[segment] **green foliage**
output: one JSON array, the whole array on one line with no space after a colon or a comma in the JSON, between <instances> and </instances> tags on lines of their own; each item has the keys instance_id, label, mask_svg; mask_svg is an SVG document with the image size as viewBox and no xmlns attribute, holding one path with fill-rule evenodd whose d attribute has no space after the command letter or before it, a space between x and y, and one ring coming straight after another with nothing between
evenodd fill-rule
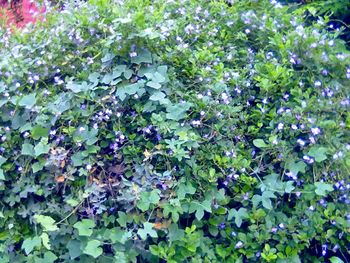
<instances>
[{"instance_id":1,"label":"green foliage","mask_svg":"<svg viewBox=\"0 0 350 263\"><path fill-rule=\"evenodd\" d=\"M92 228L96 227L95 226L95 222L93 220L87 219L83 219L83 220L74 224L73 227L77 229L79 233L80 236L91 236L93 232Z\"/></svg>"},{"instance_id":2,"label":"green foliage","mask_svg":"<svg viewBox=\"0 0 350 263\"><path fill-rule=\"evenodd\" d=\"M67 2L62 12L51 10L43 23L19 32L1 29L0 56L0 262L315 262L345 262L349 257L349 174L350 168L349 117L350 54L337 31L328 30L329 17L316 17L323 11L315 5L307 5L315 19L306 18L304 6L296 9L266 0L240 1L91 0L86 2Z\"/></svg>"},{"instance_id":3,"label":"green foliage","mask_svg":"<svg viewBox=\"0 0 350 263\"><path fill-rule=\"evenodd\" d=\"M55 225L55 220L48 216L40 215L35 215L34 218L43 228L44 231L54 231L58 230L58 228L56 224Z\"/></svg>"},{"instance_id":4,"label":"green foliage","mask_svg":"<svg viewBox=\"0 0 350 263\"><path fill-rule=\"evenodd\" d=\"M83 251L84 254L92 256L94 258L98 258L103 252L102 248L100 247L101 243L100 241L96 240L89 240L87 244Z\"/></svg>"}]
</instances>

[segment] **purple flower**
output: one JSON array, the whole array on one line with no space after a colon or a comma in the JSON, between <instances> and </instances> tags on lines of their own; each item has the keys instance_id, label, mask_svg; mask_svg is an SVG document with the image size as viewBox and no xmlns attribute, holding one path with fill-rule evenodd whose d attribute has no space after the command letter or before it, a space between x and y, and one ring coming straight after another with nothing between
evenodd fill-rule
<instances>
[{"instance_id":1,"label":"purple flower","mask_svg":"<svg viewBox=\"0 0 350 263\"><path fill-rule=\"evenodd\" d=\"M224 230L226 227L225 222L224 224L223 222L219 224L218 227L220 230Z\"/></svg>"},{"instance_id":2,"label":"purple flower","mask_svg":"<svg viewBox=\"0 0 350 263\"><path fill-rule=\"evenodd\" d=\"M327 245L325 244L323 245L322 246L322 256L325 256L327 253Z\"/></svg>"},{"instance_id":3,"label":"purple flower","mask_svg":"<svg viewBox=\"0 0 350 263\"><path fill-rule=\"evenodd\" d=\"M320 134L321 132L321 130L317 127L313 128L311 128L311 131L314 136L315 134L315 136Z\"/></svg>"},{"instance_id":4,"label":"purple flower","mask_svg":"<svg viewBox=\"0 0 350 263\"><path fill-rule=\"evenodd\" d=\"M329 70L324 69L321 71L322 74L326 76L326 74L327 76L329 72L327 71Z\"/></svg>"},{"instance_id":5,"label":"purple flower","mask_svg":"<svg viewBox=\"0 0 350 263\"><path fill-rule=\"evenodd\" d=\"M249 193L248 192L244 194L242 198L244 199L242 200L248 200L249 198Z\"/></svg>"},{"instance_id":6,"label":"purple flower","mask_svg":"<svg viewBox=\"0 0 350 263\"><path fill-rule=\"evenodd\" d=\"M244 243L242 241L238 241L235 246L236 249L243 247Z\"/></svg>"},{"instance_id":7,"label":"purple flower","mask_svg":"<svg viewBox=\"0 0 350 263\"><path fill-rule=\"evenodd\" d=\"M339 245L337 243L333 248L332 250L334 253L339 249Z\"/></svg>"},{"instance_id":8,"label":"purple flower","mask_svg":"<svg viewBox=\"0 0 350 263\"><path fill-rule=\"evenodd\" d=\"M306 155L304 155L303 158L304 161L309 164L313 164L314 163L314 159L313 158Z\"/></svg>"},{"instance_id":9,"label":"purple flower","mask_svg":"<svg viewBox=\"0 0 350 263\"><path fill-rule=\"evenodd\" d=\"M132 58L137 56L137 53L134 51L135 52L131 52L130 51L129 56Z\"/></svg>"},{"instance_id":10,"label":"purple flower","mask_svg":"<svg viewBox=\"0 0 350 263\"><path fill-rule=\"evenodd\" d=\"M301 139L297 139L297 142L301 147L305 145L305 142Z\"/></svg>"},{"instance_id":11,"label":"purple flower","mask_svg":"<svg viewBox=\"0 0 350 263\"><path fill-rule=\"evenodd\" d=\"M315 138L312 136L311 137L310 135L309 140L311 144L315 144L316 142Z\"/></svg>"}]
</instances>

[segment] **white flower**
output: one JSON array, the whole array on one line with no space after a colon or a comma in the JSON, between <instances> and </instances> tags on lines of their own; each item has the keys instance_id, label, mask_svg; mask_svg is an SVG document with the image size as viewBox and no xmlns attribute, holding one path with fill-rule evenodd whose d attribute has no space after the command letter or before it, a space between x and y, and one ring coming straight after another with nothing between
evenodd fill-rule
<instances>
[{"instance_id":1,"label":"white flower","mask_svg":"<svg viewBox=\"0 0 350 263\"><path fill-rule=\"evenodd\" d=\"M321 81L317 80L317 82L316 80L314 84L316 87L320 87L322 85Z\"/></svg>"},{"instance_id":2,"label":"white flower","mask_svg":"<svg viewBox=\"0 0 350 263\"><path fill-rule=\"evenodd\" d=\"M317 127L313 128L311 128L311 131L313 135L319 135L321 132L321 130Z\"/></svg>"},{"instance_id":3,"label":"white flower","mask_svg":"<svg viewBox=\"0 0 350 263\"><path fill-rule=\"evenodd\" d=\"M312 137L309 137L310 142L311 144L315 144L316 142L315 138L311 136Z\"/></svg>"},{"instance_id":4,"label":"white flower","mask_svg":"<svg viewBox=\"0 0 350 263\"><path fill-rule=\"evenodd\" d=\"M244 245L242 241L238 241L235 246L235 248L240 248Z\"/></svg>"}]
</instances>

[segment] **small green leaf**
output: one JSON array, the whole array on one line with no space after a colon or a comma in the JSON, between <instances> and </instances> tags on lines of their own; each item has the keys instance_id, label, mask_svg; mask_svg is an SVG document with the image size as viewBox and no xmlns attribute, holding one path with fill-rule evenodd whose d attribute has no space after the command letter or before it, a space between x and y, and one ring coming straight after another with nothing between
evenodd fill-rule
<instances>
[{"instance_id":1,"label":"small green leaf","mask_svg":"<svg viewBox=\"0 0 350 263\"><path fill-rule=\"evenodd\" d=\"M26 255L30 254L33 250L35 247L39 247L41 244L41 238L38 236L33 237L35 238L29 238L25 239L23 243L22 244L21 248L25 251Z\"/></svg>"},{"instance_id":2,"label":"small green leaf","mask_svg":"<svg viewBox=\"0 0 350 263\"><path fill-rule=\"evenodd\" d=\"M166 114L166 118L173 120L178 121L184 118L185 116L186 111L189 110L192 105L189 103L177 103L179 104L172 105L168 105L166 109L166 110L168 113Z\"/></svg>"},{"instance_id":3,"label":"small green leaf","mask_svg":"<svg viewBox=\"0 0 350 263\"><path fill-rule=\"evenodd\" d=\"M36 95L34 94L28 94L30 95L26 95L20 99L19 104L21 106L23 106L30 109L35 105L36 101Z\"/></svg>"},{"instance_id":4,"label":"small green leaf","mask_svg":"<svg viewBox=\"0 0 350 263\"><path fill-rule=\"evenodd\" d=\"M108 52L109 53L107 53L101 58L101 62L104 63L109 62L114 59L116 55L113 54Z\"/></svg>"},{"instance_id":5,"label":"small green leaf","mask_svg":"<svg viewBox=\"0 0 350 263\"><path fill-rule=\"evenodd\" d=\"M92 256L94 258L98 258L103 252L102 248L100 247L101 243L99 240L89 240L83 251L84 254Z\"/></svg>"},{"instance_id":6,"label":"small green leaf","mask_svg":"<svg viewBox=\"0 0 350 263\"><path fill-rule=\"evenodd\" d=\"M137 56L131 58L131 63L139 64L144 63L152 63L152 57L151 53L147 50L144 49L137 52Z\"/></svg>"},{"instance_id":7,"label":"small green leaf","mask_svg":"<svg viewBox=\"0 0 350 263\"><path fill-rule=\"evenodd\" d=\"M72 260L78 257L82 254L81 246L81 242L77 240L70 240L67 245L69 255L71 259Z\"/></svg>"},{"instance_id":8,"label":"small green leaf","mask_svg":"<svg viewBox=\"0 0 350 263\"><path fill-rule=\"evenodd\" d=\"M31 132L33 139L37 140L38 139L42 137L47 137L48 135L49 130L48 128L44 128L40 126L35 126L31 131Z\"/></svg>"},{"instance_id":9,"label":"small green leaf","mask_svg":"<svg viewBox=\"0 0 350 263\"><path fill-rule=\"evenodd\" d=\"M265 207L267 209L271 210L273 208L272 205L271 198L276 198L276 196L272 193L274 192L268 191L264 191L262 195L262 203L263 207Z\"/></svg>"},{"instance_id":10,"label":"small green leaf","mask_svg":"<svg viewBox=\"0 0 350 263\"><path fill-rule=\"evenodd\" d=\"M153 80L155 82L160 83L164 83L166 79L165 78L163 75L158 72L155 72L153 75L152 81Z\"/></svg>"},{"instance_id":11,"label":"small green leaf","mask_svg":"<svg viewBox=\"0 0 350 263\"><path fill-rule=\"evenodd\" d=\"M33 145L32 145L28 143L24 143L22 146L21 154L24 155L35 156L34 148Z\"/></svg>"},{"instance_id":12,"label":"small green leaf","mask_svg":"<svg viewBox=\"0 0 350 263\"><path fill-rule=\"evenodd\" d=\"M189 212L190 213L196 211L195 215L198 221L202 219L204 215L204 211L210 212L211 214L211 203L209 200L205 200L201 203L197 201L193 201L190 203Z\"/></svg>"},{"instance_id":13,"label":"small green leaf","mask_svg":"<svg viewBox=\"0 0 350 263\"><path fill-rule=\"evenodd\" d=\"M137 93L144 85L143 83L139 82L133 84L125 86L121 86L117 88L116 95L120 100L124 101L127 95L133 95Z\"/></svg>"},{"instance_id":14,"label":"small green leaf","mask_svg":"<svg viewBox=\"0 0 350 263\"><path fill-rule=\"evenodd\" d=\"M75 93L77 93L89 90L92 86L91 86L85 81L81 82L83 83L72 82L68 82L66 86L67 89L71 90Z\"/></svg>"},{"instance_id":15,"label":"small green leaf","mask_svg":"<svg viewBox=\"0 0 350 263\"><path fill-rule=\"evenodd\" d=\"M39 215L35 215L34 218L39 224L41 224L45 231L54 231L58 230L58 228L54 219L53 219L49 216Z\"/></svg>"},{"instance_id":16,"label":"small green leaf","mask_svg":"<svg viewBox=\"0 0 350 263\"><path fill-rule=\"evenodd\" d=\"M254 195L252 198L253 207L256 207L260 204L258 203L262 203L263 207L270 210L273 208L271 198L276 198L276 196L272 193L274 192L268 191L264 191L262 195Z\"/></svg>"},{"instance_id":17,"label":"small green leaf","mask_svg":"<svg viewBox=\"0 0 350 263\"><path fill-rule=\"evenodd\" d=\"M4 164L7 160L8 159L1 156L0 157L0 166L1 168L2 164Z\"/></svg>"},{"instance_id":18,"label":"small green leaf","mask_svg":"<svg viewBox=\"0 0 350 263\"><path fill-rule=\"evenodd\" d=\"M82 153L83 152L78 152L74 153L71 157L72 163L73 161L73 166L81 166L83 165L83 161L84 157Z\"/></svg>"},{"instance_id":19,"label":"small green leaf","mask_svg":"<svg viewBox=\"0 0 350 263\"><path fill-rule=\"evenodd\" d=\"M327 192L332 192L334 190L331 184L323 183L325 182L315 182L316 190L315 188L315 193L318 195L323 196L327 196Z\"/></svg>"},{"instance_id":20,"label":"small green leaf","mask_svg":"<svg viewBox=\"0 0 350 263\"><path fill-rule=\"evenodd\" d=\"M159 194L159 190L153 190L150 192L142 192L140 198L139 202L137 203L137 207L142 211L144 212L148 210L149 209L151 204L156 204L158 203L160 199Z\"/></svg>"},{"instance_id":21,"label":"small green leaf","mask_svg":"<svg viewBox=\"0 0 350 263\"><path fill-rule=\"evenodd\" d=\"M4 174L3 169L0 168L0 180L5 180L6 179Z\"/></svg>"},{"instance_id":22,"label":"small green leaf","mask_svg":"<svg viewBox=\"0 0 350 263\"><path fill-rule=\"evenodd\" d=\"M158 236L156 231L153 228L153 224L148 222L146 222L143 224L144 228L142 229L140 228L137 233L142 238L140 239L145 240L147 237L147 235L152 236L150 237L156 238Z\"/></svg>"},{"instance_id":23,"label":"small green leaf","mask_svg":"<svg viewBox=\"0 0 350 263\"><path fill-rule=\"evenodd\" d=\"M117 227L107 231L109 231L109 237L113 243L119 242L119 243L123 244L130 239L132 235L131 232L125 231L127 230L123 230L119 227Z\"/></svg>"},{"instance_id":24,"label":"small green leaf","mask_svg":"<svg viewBox=\"0 0 350 263\"><path fill-rule=\"evenodd\" d=\"M34 148L35 155L36 157L41 155L42 154L47 154L49 151L50 147L51 146L47 144L47 139L45 140L42 139Z\"/></svg>"},{"instance_id":25,"label":"small green leaf","mask_svg":"<svg viewBox=\"0 0 350 263\"><path fill-rule=\"evenodd\" d=\"M153 101L159 101L165 98L166 97L165 93L161 92L155 92L154 94L153 92L153 96L152 94L149 99Z\"/></svg>"},{"instance_id":26,"label":"small green leaf","mask_svg":"<svg viewBox=\"0 0 350 263\"><path fill-rule=\"evenodd\" d=\"M330 262L333 263L344 263L344 261L337 257L334 256L330 258Z\"/></svg>"},{"instance_id":27,"label":"small green leaf","mask_svg":"<svg viewBox=\"0 0 350 263\"><path fill-rule=\"evenodd\" d=\"M53 253L51 251L47 251L46 253L45 251L43 258L37 258L35 259L35 263L54 263L57 258L57 256Z\"/></svg>"},{"instance_id":28,"label":"small green leaf","mask_svg":"<svg viewBox=\"0 0 350 263\"><path fill-rule=\"evenodd\" d=\"M169 233L168 235L169 239L170 242L177 241L177 240L181 240L184 236L184 231L183 229L179 229L177 224L171 224L168 229Z\"/></svg>"},{"instance_id":29,"label":"small green leaf","mask_svg":"<svg viewBox=\"0 0 350 263\"><path fill-rule=\"evenodd\" d=\"M121 225L119 226L126 227L127 225L127 223L131 223L133 219L132 218L131 216L121 211L118 211L118 217L117 222Z\"/></svg>"},{"instance_id":30,"label":"small green leaf","mask_svg":"<svg viewBox=\"0 0 350 263\"><path fill-rule=\"evenodd\" d=\"M51 246L49 242L49 237L47 233L45 232L43 232L40 237L41 237L43 246L49 250L51 249Z\"/></svg>"},{"instance_id":31,"label":"small green leaf","mask_svg":"<svg viewBox=\"0 0 350 263\"><path fill-rule=\"evenodd\" d=\"M118 65L114 67L113 70L113 74L112 72L113 78L114 79L120 77L122 74L126 69L126 65Z\"/></svg>"},{"instance_id":32,"label":"small green leaf","mask_svg":"<svg viewBox=\"0 0 350 263\"><path fill-rule=\"evenodd\" d=\"M179 199L181 200L185 198L186 194L190 194L191 195L195 193L196 192L196 188L192 186L192 184L188 182L185 184L183 183L179 184L178 188L176 192Z\"/></svg>"},{"instance_id":33,"label":"small green leaf","mask_svg":"<svg viewBox=\"0 0 350 263\"><path fill-rule=\"evenodd\" d=\"M284 183L285 187L285 189L284 189L286 193L290 193L296 188L293 186L294 182L295 181L288 181Z\"/></svg>"},{"instance_id":34,"label":"small green leaf","mask_svg":"<svg viewBox=\"0 0 350 263\"><path fill-rule=\"evenodd\" d=\"M35 173L42 170L44 166L45 165L39 162L37 162L33 164L32 167L33 173Z\"/></svg>"},{"instance_id":35,"label":"small green leaf","mask_svg":"<svg viewBox=\"0 0 350 263\"><path fill-rule=\"evenodd\" d=\"M327 155L326 154L328 150L328 149L324 147L320 147L314 146L309 150L308 155L311 155L309 156L314 157L316 162L321 162L327 159Z\"/></svg>"},{"instance_id":36,"label":"small green leaf","mask_svg":"<svg viewBox=\"0 0 350 263\"><path fill-rule=\"evenodd\" d=\"M265 140L260 139L257 139L253 140L254 147L255 146L259 148L264 148L269 146L263 141Z\"/></svg>"},{"instance_id":37,"label":"small green leaf","mask_svg":"<svg viewBox=\"0 0 350 263\"><path fill-rule=\"evenodd\" d=\"M126 79L130 79L132 77L133 73L134 72L130 69L126 69L123 74L125 78Z\"/></svg>"},{"instance_id":38,"label":"small green leaf","mask_svg":"<svg viewBox=\"0 0 350 263\"><path fill-rule=\"evenodd\" d=\"M158 83L154 81L148 81L146 84L147 86L155 89L160 89L161 88L161 84Z\"/></svg>"},{"instance_id":39,"label":"small green leaf","mask_svg":"<svg viewBox=\"0 0 350 263\"><path fill-rule=\"evenodd\" d=\"M105 84L110 84L113 79L113 75L112 73L108 73L102 78L101 82Z\"/></svg>"},{"instance_id":40,"label":"small green leaf","mask_svg":"<svg viewBox=\"0 0 350 263\"><path fill-rule=\"evenodd\" d=\"M90 131L85 134L87 135L83 137L83 138L88 146L93 145L96 141L97 143L98 137L97 139L98 129L91 129Z\"/></svg>"},{"instance_id":41,"label":"small green leaf","mask_svg":"<svg viewBox=\"0 0 350 263\"><path fill-rule=\"evenodd\" d=\"M93 232L93 230L92 230L95 226L95 222L93 220L89 219L82 219L82 221L76 223L72 226L78 230L79 236L91 236Z\"/></svg>"},{"instance_id":42,"label":"small green leaf","mask_svg":"<svg viewBox=\"0 0 350 263\"><path fill-rule=\"evenodd\" d=\"M100 74L101 73L94 72L90 74L89 74L88 78L90 82L95 83L93 84L97 84L99 82Z\"/></svg>"},{"instance_id":43,"label":"small green leaf","mask_svg":"<svg viewBox=\"0 0 350 263\"><path fill-rule=\"evenodd\" d=\"M298 173L305 173L306 165L303 161L296 162L293 160L287 160L286 166L286 170L287 169L295 175L298 175Z\"/></svg>"},{"instance_id":44,"label":"small green leaf","mask_svg":"<svg viewBox=\"0 0 350 263\"><path fill-rule=\"evenodd\" d=\"M249 218L246 208L241 208L237 211L236 209L231 209L228 214L228 220L231 220L234 216L235 220L235 225L236 223L237 227L240 227L243 221L243 219Z\"/></svg>"}]
</instances>

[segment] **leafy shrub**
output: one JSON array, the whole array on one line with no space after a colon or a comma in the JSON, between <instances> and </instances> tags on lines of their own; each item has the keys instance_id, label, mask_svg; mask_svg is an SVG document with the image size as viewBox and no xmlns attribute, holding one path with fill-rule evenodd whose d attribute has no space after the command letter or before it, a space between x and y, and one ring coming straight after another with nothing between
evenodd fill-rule
<instances>
[{"instance_id":1,"label":"leafy shrub","mask_svg":"<svg viewBox=\"0 0 350 263\"><path fill-rule=\"evenodd\" d=\"M349 149L349 82L350 76L349 53L336 33L326 31L327 20L320 19L311 25L305 25L302 17L294 17L285 6L267 1L120 1L92 0L86 3L68 3L61 13L53 13L42 26L20 32L1 31L1 128L0 187L1 195L0 250L2 262L215 262L326 262L340 262L349 258Z\"/></svg>"},{"instance_id":2,"label":"leafy shrub","mask_svg":"<svg viewBox=\"0 0 350 263\"><path fill-rule=\"evenodd\" d=\"M292 0L280 1L286 3L298 3L299 6L296 10L295 15L306 15L308 19L317 19L318 16L327 16L329 21L328 22L329 26L328 30L341 30L341 35L340 37L346 41L349 47L350 35L350 28L349 24L350 20L350 2L346 0L334 0L324 1L314 0L308 1ZM299 4L303 4L302 6Z\"/></svg>"}]
</instances>

